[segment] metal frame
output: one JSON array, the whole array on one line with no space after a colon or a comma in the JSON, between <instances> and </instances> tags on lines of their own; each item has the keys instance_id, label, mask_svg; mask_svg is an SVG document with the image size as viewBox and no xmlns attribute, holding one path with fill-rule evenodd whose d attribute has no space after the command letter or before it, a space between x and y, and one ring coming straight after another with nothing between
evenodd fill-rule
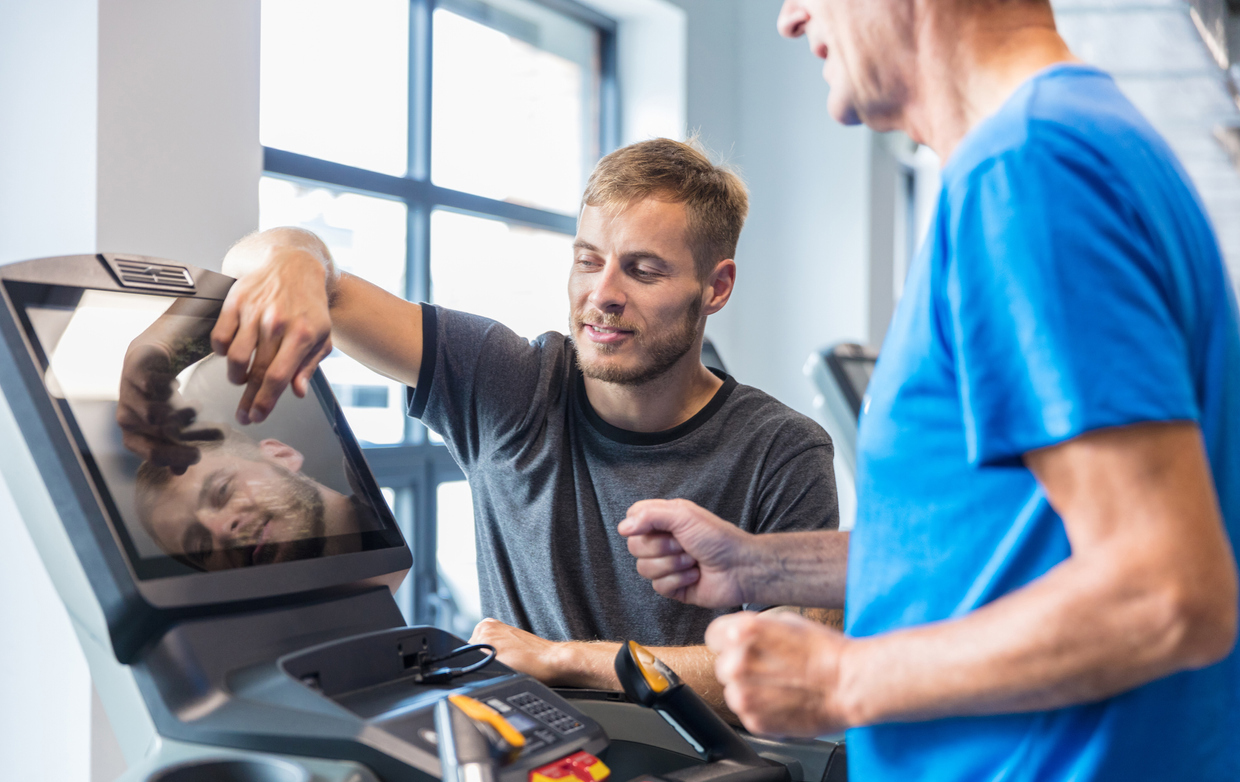
<instances>
[{"instance_id":1,"label":"metal frame","mask_svg":"<svg viewBox=\"0 0 1240 782\"><path fill-rule=\"evenodd\" d=\"M408 206L406 258L406 297L413 302L431 300L430 259L430 218L434 209L446 209L570 235L576 232L576 216L514 204L435 185L431 180L431 124L433 49L433 15L437 0L410 0L409 59L408 174L402 178L273 148L264 148L264 173L309 184L399 200ZM440 483L465 478L443 445L431 443L421 422L408 420L404 445L365 448L365 454L380 485L398 490L396 514L412 550L414 560L402 607L411 622L445 627L452 620L450 607L441 593L437 569L436 488ZM599 150L602 155L619 146L619 94L615 21L573 0L532 0L597 29L599 36Z\"/></svg>"}]
</instances>

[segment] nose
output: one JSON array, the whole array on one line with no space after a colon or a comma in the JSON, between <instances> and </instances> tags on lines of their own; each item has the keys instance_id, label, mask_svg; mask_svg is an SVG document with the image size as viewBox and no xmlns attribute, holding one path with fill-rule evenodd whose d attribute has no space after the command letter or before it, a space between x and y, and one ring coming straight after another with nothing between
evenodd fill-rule
<instances>
[{"instance_id":1,"label":"nose","mask_svg":"<svg viewBox=\"0 0 1240 782\"><path fill-rule=\"evenodd\" d=\"M809 12L801 0L785 0L782 6L777 19L777 29L780 35L789 38L796 38L803 35L810 16Z\"/></svg>"},{"instance_id":2,"label":"nose","mask_svg":"<svg viewBox=\"0 0 1240 782\"><path fill-rule=\"evenodd\" d=\"M593 287L587 299L589 303L600 311L619 315L623 310L627 301L623 286L623 272L618 261L614 260L607 260L602 271L593 276Z\"/></svg>"},{"instance_id":3,"label":"nose","mask_svg":"<svg viewBox=\"0 0 1240 782\"><path fill-rule=\"evenodd\" d=\"M213 544L218 549L232 547L234 541L238 532L242 526L243 518L241 513L236 509L229 507L217 510L207 510L199 513L199 520L211 535Z\"/></svg>"}]
</instances>

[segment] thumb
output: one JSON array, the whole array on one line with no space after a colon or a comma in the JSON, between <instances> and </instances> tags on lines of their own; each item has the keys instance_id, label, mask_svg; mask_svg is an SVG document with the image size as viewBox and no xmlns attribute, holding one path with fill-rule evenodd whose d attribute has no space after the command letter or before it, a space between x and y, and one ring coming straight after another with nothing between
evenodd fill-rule
<instances>
[{"instance_id":1,"label":"thumb","mask_svg":"<svg viewBox=\"0 0 1240 782\"><path fill-rule=\"evenodd\" d=\"M686 518L680 508L680 504L670 500L653 499L640 501L630 507L624 520L619 524L617 531L623 536L627 537L658 532L675 533L683 524Z\"/></svg>"}]
</instances>

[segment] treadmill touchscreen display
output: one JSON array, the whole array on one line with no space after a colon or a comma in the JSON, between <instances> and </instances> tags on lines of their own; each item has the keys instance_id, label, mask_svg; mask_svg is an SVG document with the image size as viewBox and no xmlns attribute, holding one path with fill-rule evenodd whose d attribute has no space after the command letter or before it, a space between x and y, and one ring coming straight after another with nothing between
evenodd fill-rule
<instances>
[{"instance_id":1,"label":"treadmill touchscreen display","mask_svg":"<svg viewBox=\"0 0 1240 782\"><path fill-rule=\"evenodd\" d=\"M403 545L403 540L326 383L318 376L304 399L287 390L265 422L243 425L234 416L247 386L230 383L226 359L211 354L209 338L221 305L220 301L20 283L9 289L43 368L46 388L59 404L136 574L145 579L265 565Z\"/></svg>"},{"instance_id":2,"label":"treadmill touchscreen display","mask_svg":"<svg viewBox=\"0 0 1240 782\"><path fill-rule=\"evenodd\" d=\"M868 358L859 358L851 357L841 359L841 364L848 379L858 398L864 398L875 364L875 360Z\"/></svg>"}]
</instances>

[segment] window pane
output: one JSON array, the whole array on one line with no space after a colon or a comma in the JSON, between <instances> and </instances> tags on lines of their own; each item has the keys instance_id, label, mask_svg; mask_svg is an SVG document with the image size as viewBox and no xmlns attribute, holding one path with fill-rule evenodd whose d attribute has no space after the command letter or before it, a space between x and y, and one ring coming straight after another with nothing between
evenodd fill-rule
<instances>
[{"instance_id":1,"label":"window pane","mask_svg":"<svg viewBox=\"0 0 1240 782\"><path fill-rule=\"evenodd\" d=\"M263 0L261 7L260 139L264 145L399 176L407 172L409 0L369 0L363 3L348 3L337 0Z\"/></svg>"},{"instance_id":2,"label":"window pane","mask_svg":"<svg viewBox=\"0 0 1240 782\"><path fill-rule=\"evenodd\" d=\"M295 226L313 231L327 244L339 268L357 275L397 295L404 296L407 207L400 202L343 192L265 176L260 182L260 228ZM391 444L404 441L403 393L400 385L369 370L337 350L321 364L357 437L370 443Z\"/></svg>"},{"instance_id":3,"label":"window pane","mask_svg":"<svg viewBox=\"0 0 1240 782\"><path fill-rule=\"evenodd\" d=\"M456 605L457 615L452 624L458 630L471 629L481 618L472 498L467 481L453 481L439 484L437 488L437 535L438 547L437 558L440 574ZM467 631L462 637L468 637Z\"/></svg>"},{"instance_id":4,"label":"window pane","mask_svg":"<svg viewBox=\"0 0 1240 782\"><path fill-rule=\"evenodd\" d=\"M597 31L526 0L445 0L434 14L432 117L432 171L435 182L450 188L566 213L576 212L587 172L597 159Z\"/></svg>"},{"instance_id":5,"label":"window pane","mask_svg":"<svg viewBox=\"0 0 1240 782\"><path fill-rule=\"evenodd\" d=\"M532 338L547 331L565 332L569 314L567 284L572 256L572 237L548 231L515 226L498 221L444 211L435 211L431 219L431 271L433 299L437 304L498 320L526 338Z\"/></svg>"}]
</instances>

